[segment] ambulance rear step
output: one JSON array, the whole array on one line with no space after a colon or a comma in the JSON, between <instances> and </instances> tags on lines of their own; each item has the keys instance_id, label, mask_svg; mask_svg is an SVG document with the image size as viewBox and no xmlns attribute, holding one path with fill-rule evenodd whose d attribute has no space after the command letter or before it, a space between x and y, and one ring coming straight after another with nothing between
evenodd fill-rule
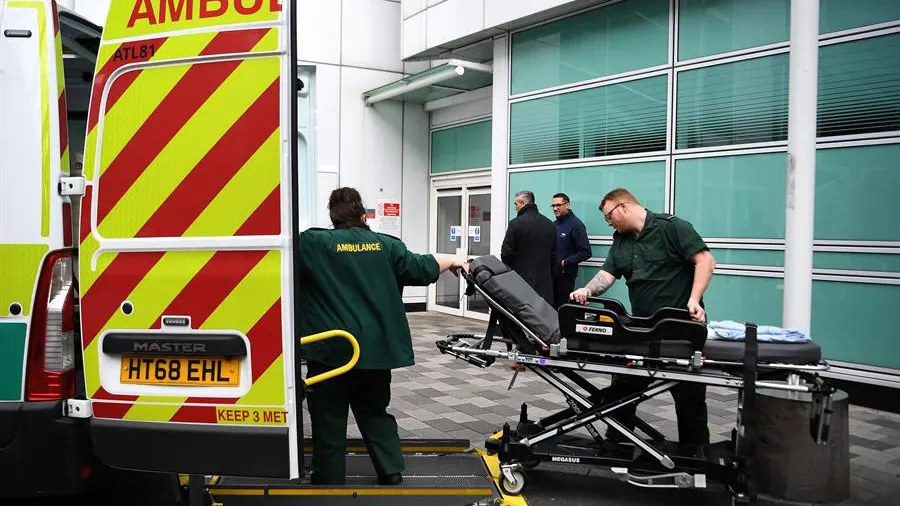
<instances>
[{"instance_id":1,"label":"ambulance rear step","mask_svg":"<svg viewBox=\"0 0 900 506\"><path fill-rule=\"evenodd\" d=\"M349 443L346 459L347 485L339 487L311 486L308 475L296 485L287 480L229 477L221 477L206 486L214 502L227 506L285 506L321 504L352 504L361 506L421 504L456 506L479 504L494 504L500 494L482 457L468 450L469 444L452 441L407 441L402 442L406 469L403 474L403 483L397 486L379 486L374 468L360 441ZM305 465L309 466L309 448Z\"/></svg>"}]
</instances>

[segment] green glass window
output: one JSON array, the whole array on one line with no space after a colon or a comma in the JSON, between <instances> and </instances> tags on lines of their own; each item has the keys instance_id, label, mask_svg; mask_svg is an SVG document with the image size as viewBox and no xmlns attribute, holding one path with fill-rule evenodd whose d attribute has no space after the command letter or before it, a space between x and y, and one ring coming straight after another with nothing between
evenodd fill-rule
<instances>
[{"instance_id":1,"label":"green glass window","mask_svg":"<svg viewBox=\"0 0 900 506\"><path fill-rule=\"evenodd\" d=\"M702 237L776 239L784 238L785 221L786 155L782 152L688 159L680 159L675 162L675 214L691 222Z\"/></svg>"},{"instance_id":2,"label":"green glass window","mask_svg":"<svg viewBox=\"0 0 900 506\"><path fill-rule=\"evenodd\" d=\"M813 268L844 270L864 271L887 272L900 273L900 254L882 254L860 253L828 252L815 252L813 255Z\"/></svg>"},{"instance_id":3,"label":"green glass window","mask_svg":"<svg viewBox=\"0 0 900 506\"><path fill-rule=\"evenodd\" d=\"M746 276L715 273L704 297L704 303L709 319L714 321L731 320L739 322L754 322L760 325L782 325L783 283L781 278ZM618 280L604 296L617 299L625 304L626 309L630 311L630 304L627 286L623 278ZM579 268L576 288L583 287L599 271L597 267Z\"/></svg>"},{"instance_id":4,"label":"green glass window","mask_svg":"<svg viewBox=\"0 0 900 506\"><path fill-rule=\"evenodd\" d=\"M630 298L629 300L628 288L623 278L620 278L607 292L602 295L603 297L615 299L621 302L625 307L627 311L631 312ZM578 273L575 285L576 289L583 287L598 273L599 267L587 267L579 267Z\"/></svg>"},{"instance_id":5,"label":"green glass window","mask_svg":"<svg viewBox=\"0 0 900 506\"><path fill-rule=\"evenodd\" d=\"M873 133L900 130L900 33L820 47L819 59L819 78L817 128L819 136L830 136Z\"/></svg>"},{"instance_id":6,"label":"green glass window","mask_svg":"<svg viewBox=\"0 0 900 506\"><path fill-rule=\"evenodd\" d=\"M900 19L900 3L895 0L820 0L819 15L820 33L831 33Z\"/></svg>"},{"instance_id":7,"label":"green glass window","mask_svg":"<svg viewBox=\"0 0 900 506\"><path fill-rule=\"evenodd\" d=\"M470 124L438 130L431 133L431 173L439 173L470 169L486 168L491 166L492 146L492 121L488 120Z\"/></svg>"},{"instance_id":8,"label":"green glass window","mask_svg":"<svg viewBox=\"0 0 900 506\"><path fill-rule=\"evenodd\" d=\"M779 54L771 56L701 68L678 73L676 137L676 147L681 149L786 140L788 123L788 54Z\"/></svg>"},{"instance_id":9,"label":"green glass window","mask_svg":"<svg viewBox=\"0 0 900 506\"><path fill-rule=\"evenodd\" d=\"M592 244L591 247L592 253L592 257L597 259L601 259L605 258L609 251L612 246L606 245L600 245Z\"/></svg>"},{"instance_id":10,"label":"green glass window","mask_svg":"<svg viewBox=\"0 0 900 506\"><path fill-rule=\"evenodd\" d=\"M510 134L510 164L520 164L659 151L666 150L667 76L658 76L515 103L511 105Z\"/></svg>"},{"instance_id":11,"label":"green glass window","mask_svg":"<svg viewBox=\"0 0 900 506\"><path fill-rule=\"evenodd\" d=\"M664 211L665 185L665 163L661 161L653 162L622 164L591 167L515 172L509 173L509 215L512 219L516 215L512 204L515 193L521 190L533 191L539 211L552 220L556 220L550 207L553 194L560 192L566 193L570 199L572 211L584 222L589 235L612 236L612 230L598 210L599 202L608 191L618 187L628 188L645 207L658 212Z\"/></svg>"},{"instance_id":12,"label":"green glass window","mask_svg":"<svg viewBox=\"0 0 900 506\"><path fill-rule=\"evenodd\" d=\"M821 346L826 359L890 368L900 368L900 342L897 338L896 324L897 300L900 300L900 286L826 281L814 281L812 291L812 319L811 338Z\"/></svg>"},{"instance_id":13,"label":"green glass window","mask_svg":"<svg viewBox=\"0 0 900 506\"><path fill-rule=\"evenodd\" d=\"M665 64L668 60L669 0L626 0L584 13L539 26L514 34L511 41L511 95L577 82Z\"/></svg>"},{"instance_id":14,"label":"green glass window","mask_svg":"<svg viewBox=\"0 0 900 506\"><path fill-rule=\"evenodd\" d=\"M900 241L900 200L896 197L900 184L900 144L822 149L817 150L816 169L815 217L814 234L817 240Z\"/></svg>"},{"instance_id":15,"label":"green glass window","mask_svg":"<svg viewBox=\"0 0 900 506\"><path fill-rule=\"evenodd\" d=\"M735 249L711 248L711 253L715 258L718 265L729 265L762 266L780 267L784 265L784 252L780 250L753 250Z\"/></svg>"},{"instance_id":16,"label":"green glass window","mask_svg":"<svg viewBox=\"0 0 900 506\"><path fill-rule=\"evenodd\" d=\"M784 287L782 278L723 274L717 272L713 277L704 296L704 302L708 320L713 321L730 320L740 322L753 322L759 325L771 325L780 326L782 321Z\"/></svg>"},{"instance_id":17,"label":"green glass window","mask_svg":"<svg viewBox=\"0 0 900 506\"><path fill-rule=\"evenodd\" d=\"M789 40L790 28L790 0L679 0L679 13L678 52L680 61L781 42Z\"/></svg>"}]
</instances>

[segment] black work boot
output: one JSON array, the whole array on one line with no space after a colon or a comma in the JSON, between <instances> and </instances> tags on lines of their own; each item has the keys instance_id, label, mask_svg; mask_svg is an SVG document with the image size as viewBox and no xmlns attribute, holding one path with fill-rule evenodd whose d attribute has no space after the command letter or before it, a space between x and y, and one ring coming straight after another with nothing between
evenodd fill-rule
<instances>
[{"instance_id":1,"label":"black work boot","mask_svg":"<svg viewBox=\"0 0 900 506\"><path fill-rule=\"evenodd\" d=\"M401 473L395 473L383 476L380 476L378 480L379 485L398 485L402 483L403 479Z\"/></svg>"}]
</instances>

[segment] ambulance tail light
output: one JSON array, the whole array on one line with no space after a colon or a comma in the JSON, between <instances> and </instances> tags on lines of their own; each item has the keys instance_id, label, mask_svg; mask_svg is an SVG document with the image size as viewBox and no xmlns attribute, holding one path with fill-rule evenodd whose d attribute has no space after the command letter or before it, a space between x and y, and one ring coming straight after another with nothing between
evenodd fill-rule
<instances>
[{"instance_id":1,"label":"ambulance tail light","mask_svg":"<svg viewBox=\"0 0 900 506\"><path fill-rule=\"evenodd\" d=\"M29 401L51 401L74 397L76 376L75 365L73 259L71 250L53 251L47 257L40 273L32 316L26 369L27 373L26 380L25 398Z\"/></svg>"}]
</instances>

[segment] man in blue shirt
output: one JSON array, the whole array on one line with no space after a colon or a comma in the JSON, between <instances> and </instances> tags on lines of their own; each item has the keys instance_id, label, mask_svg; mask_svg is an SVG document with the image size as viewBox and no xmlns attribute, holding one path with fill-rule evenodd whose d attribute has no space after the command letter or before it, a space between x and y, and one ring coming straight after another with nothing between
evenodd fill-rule
<instances>
[{"instance_id":1,"label":"man in blue shirt","mask_svg":"<svg viewBox=\"0 0 900 506\"><path fill-rule=\"evenodd\" d=\"M570 198L564 193L558 193L553 196L551 206L557 219L554 223L556 230L556 266L554 278L554 306L558 308L569 301L569 296L574 290L579 264L589 259L592 253L585 225L574 213L570 208Z\"/></svg>"}]
</instances>

